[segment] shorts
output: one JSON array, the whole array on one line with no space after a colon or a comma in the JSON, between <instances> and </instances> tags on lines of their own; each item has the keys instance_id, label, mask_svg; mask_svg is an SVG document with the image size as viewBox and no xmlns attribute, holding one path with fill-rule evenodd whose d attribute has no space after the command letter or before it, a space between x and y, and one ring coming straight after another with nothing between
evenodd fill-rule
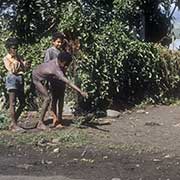
<instances>
[{"instance_id":1,"label":"shorts","mask_svg":"<svg viewBox=\"0 0 180 180\"><path fill-rule=\"evenodd\" d=\"M54 79L50 81L50 90L52 94L52 96L58 98L62 98L64 95L65 90L66 86L66 84L60 80L56 79Z\"/></svg>"},{"instance_id":2,"label":"shorts","mask_svg":"<svg viewBox=\"0 0 180 180\"><path fill-rule=\"evenodd\" d=\"M23 75L8 74L6 78L6 80L5 84L6 88L8 91L13 90L24 91L24 80Z\"/></svg>"}]
</instances>

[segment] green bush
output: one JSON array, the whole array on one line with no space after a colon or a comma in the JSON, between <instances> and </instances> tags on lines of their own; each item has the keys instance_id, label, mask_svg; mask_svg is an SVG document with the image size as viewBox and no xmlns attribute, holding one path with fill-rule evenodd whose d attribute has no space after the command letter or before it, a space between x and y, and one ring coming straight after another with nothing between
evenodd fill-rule
<instances>
[{"instance_id":1,"label":"green bush","mask_svg":"<svg viewBox=\"0 0 180 180\"><path fill-rule=\"evenodd\" d=\"M0 96L6 96L5 85L5 78L6 70L3 63L3 57L5 56L6 52L6 50L4 46L4 41L5 43L6 37L10 34L6 33L2 33L1 31L0 46L0 60L1 58L0 63Z\"/></svg>"},{"instance_id":2,"label":"green bush","mask_svg":"<svg viewBox=\"0 0 180 180\"><path fill-rule=\"evenodd\" d=\"M75 57L77 69L75 80L75 83L80 86L84 90L88 92L89 98L86 100L79 98L78 105L81 108L85 110L103 110L107 108L115 102L120 103L120 102L131 103L138 103L146 99L150 99L153 103L166 102L170 97L174 97L177 93L179 85L179 61L180 53L178 52L174 53L161 46L150 43L146 43L133 39L133 37L128 31L127 27L118 21L114 20L102 28L100 33L94 34L92 35L93 43L89 44L82 44L80 53ZM27 94L27 102L30 109L32 104L34 96L34 89L32 89L31 74L33 67L43 62L44 50L50 46L50 36L33 45L22 45L18 51L24 56L24 58L32 63L31 69L25 73L25 87ZM0 91L2 97L6 94L4 85L5 69L2 61L1 60L0 76L1 74ZM1 41L1 49L0 54L1 58L5 55L6 51L5 52L3 41ZM76 97L71 95L72 98Z\"/></svg>"},{"instance_id":3,"label":"green bush","mask_svg":"<svg viewBox=\"0 0 180 180\"><path fill-rule=\"evenodd\" d=\"M80 107L87 109L105 109L114 102L121 102L138 103L145 99L151 99L152 102L164 102L167 98L172 97L179 84L179 53L173 53L165 48L150 43L146 43L135 40L132 39L131 34L128 34L124 25L116 21L113 21L106 26L105 26L102 32L94 37L94 42L89 50L81 54L81 57L78 62L78 75L79 83L83 89L86 89L90 95L88 100L84 102L80 100Z\"/></svg>"},{"instance_id":4,"label":"green bush","mask_svg":"<svg viewBox=\"0 0 180 180\"><path fill-rule=\"evenodd\" d=\"M9 119L5 113L6 112L2 112L1 110L0 115L0 130L4 130L9 128L8 127L10 123Z\"/></svg>"},{"instance_id":5,"label":"green bush","mask_svg":"<svg viewBox=\"0 0 180 180\"><path fill-rule=\"evenodd\" d=\"M73 38L78 36L81 41L81 50L76 57L76 72L75 83L80 86L84 90L88 92L89 96L88 100L84 100L79 97L78 104L79 107L85 110L89 110L90 109L95 111L105 109L115 102L138 103L145 99L149 99L153 102L164 102L169 98L175 96L179 86L179 53L174 53L160 46L135 40L133 34L130 33L131 29L128 25L123 23L122 18L126 14L121 14L122 12L121 4L112 11L95 7L90 5L83 5L75 1L65 2L62 4L61 11L58 12L61 20L56 28L62 31L64 31L74 36ZM25 75L25 84L27 95L27 101L30 105L34 94L34 90L31 85L31 72L33 67L43 62L43 51L48 48L50 44L50 37L43 37L39 42L30 45L22 44L19 51L23 55L25 59L32 62L32 67ZM6 95L4 85L5 69L2 61L0 61L0 77L2 81L0 81L0 96ZM2 41L0 41L0 59L4 56L6 52L4 46L4 39L10 35L1 33ZM135 8L129 8L130 16L134 9ZM66 96L69 98L75 96ZM137 13L139 12L137 8Z\"/></svg>"}]
</instances>

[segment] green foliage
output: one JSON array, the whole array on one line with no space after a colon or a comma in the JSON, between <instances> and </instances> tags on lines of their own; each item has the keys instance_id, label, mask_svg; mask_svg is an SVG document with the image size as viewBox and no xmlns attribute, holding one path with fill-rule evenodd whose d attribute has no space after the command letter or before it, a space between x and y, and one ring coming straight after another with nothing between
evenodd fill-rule
<instances>
[{"instance_id":1,"label":"green foliage","mask_svg":"<svg viewBox=\"0 0 180 180\"><path fill-rule=\"evenodd\" d=\"M20 39L23 42L29 43L36 42L43 37L47 33L48 29L50 30L54 29L57 25L59 21L60 17L58 15L59 8L62 2L66 1L68 0L60 1L55 1L45 0L47 1L41 0L30 1L24 0L18 0L16 1L12 0L6 1L2 0L2 8L0 13L5 20L8 19L6 27L10 30L14 32Z\"/></svg>"},{"instance_id":2,"label":"green foliage","mask_svg":"<svg viewBox=\"0 0 180 180\"><path fill-rule=\"evenodd\" d=\"M88 52L81 54L81 58L78 62L78 78L82 88L89 92L89 99L85 102L80 102L81 107L87 109L91 108L95 110L100 109L106 109L113 101L136 103L140 102L145 98L150 98L152 102L163 102L168 97L178 88L179 80L179 53L173 54L165 48L154 46L154 44L140 42L136 40L132 40L131 34L128 34L126 28L123 24L116 21L113 21L106 26L105 26L101 33L94 36L94 42ZM168 54L163 53L164 51Z\"/></svg>"},{"instance_id":3,"label":"green foliage","mask_svg":"<svg viewBox=\"0 0 180 180\"><path fill-rule=\"evenodd\" d=\"M116 16L119 16L122 22L128 25L130 30L134 31L139 34L140 38L148 42L158 42L165 36L170 33L171 29L171 19L173 14L171 12L172 10L171 5L172 1L166 0L159 0L161 1L153 0L115 0L114 4L115 6Z\"/></svg>"},{"instance_id":4,"label":"green foliage","mask_svg":"<svg viewBox=\"0 0 180 180\"><path fill-rule=\"evenodd\" d=\"M10 122L7 116L4 112L1 111L0 114L0 130L8 129L8 126Z\"/></svg>"},{"instance_id":5,"label":"green foliage","mask_svg":"<svg viewBox=\"0 0 180 180\"><path fill-rule=\"evenodd\" d=\"M59 23L63 23L64 16L68 15L66 23L69 23L68 30L71 26L73 29L73 25L78 18L79 14L77 10L82 11L84 15L88 16L87 13L88 12L87 8L99 9L99 11L106 9L111 10L113 5L112 2L114 1L102 0L95 0L89 1L79 0L75 1L71 0L52 1L48 0L44 1L45 0L37 0L33 1L21 0L16 1L12 0L7 1L3 0L0 4L3 8L0 8L0 13L3 19L7 21L7 27L17 35L23 42L30 43L35 42L48 34L49 32L56 31Z\"/></svg>"},{"instance_id":6,"label":"green foliage","mask_svg":"<svg viewBox=\"0 0 180 180\"><path fill-rule=\"evenodd\" d=\"M47 0L46 1L42 0L29 1L25 0L2 0L0 3L0 13L2 21L1 25L3 29L8 29L17 35L22 42L31 43L37 42L39 40L43 37L48 35L50 32L55 31L59 28L64 30L66 25L66 30L73 32L84 32L84 30L89 31L96 32L96 30L100 29L102 25L107 23L112 15L117 18L121 18L121 21L129 25L131 31L135 26L139 34L143 29L143 17L146 22L146 31L147 33L145 39L148 41L158 41L169 31L171 23L170 20L172 18L171 9L171 4L175 2L175 7L179 7L179 0L158 0L111 0L112 1L104 0L78 0L74 1L70 0L53 1ZM163 11L160 10L160 7L163 7Z\"/></svg>"},{"instance_id":7,"label":"green foliage","mask_svg":"<svg viewBox=\"0 0 180 180\"><path fill-rule=\"evenodd\" d=\"M51 148L66 146L70 147L77 147L86 144L89 140L89 139L88 135L79 130L75 128L70 128L72 129L68 129L65 131L53 131L46 133L48 132L30 133L24 133L23 135L20 133L10 133L6 131L2 131L1 134L1 143L6 143L6 145L22 145L22 144L26 145L30 145L37 148L37 147ZM8 138L8 143L7 141Z\"/></svg>"},{"instance_id":8,"label":"green foliage","mask_svg":"<svg viewBox=\"0 0 180 180\"><path fill-rule=\"evenodd\" d=\"M6 37L11 33L7 32L4 32L0 31L1 35L0 36L0 96L6 96L5 85L5 76L6 72L3 62L3 57L5 56L6 52L6 50L4 46L4 41L5 43Z\"/></svg>"},{"instance_id":9,"label":"green foliage","mask_svg":"<svg viewBox=\"0 0 180 180\"><path fill-rule=\"evenodd\" d=\"M22 38L28 39L33 36L36 40L43 36L36 44L27 45L27 43L23 44L19 50L26 60L30 61L32 65L31 69L25 73L25 78L28 101L32 101L33 91L31 84L31 71L35 66L43 61L43 51L48 48L50 44L50 37L46 38L44 33L49 31L55 25L55 29L63 31L73 39L78 37L81 42L81 50L76 57L76 65L77 69L75 81L81 88L89 93L89 97L86 101L79 99L79 106L84 109L98 110L105 109L115 101L122 101L136 103L148 98L155 102L163 102L168 97L173 96L179 85L179 55L150 43L145 43L135 39L131 27L136 26L142 21L141 17L143 12L151 11L155 7L157 13L150 13L147 18L150 26L156 22L163 22L165 25L167 21L163 20L168 13L171 2L165 1L147 1L133 0L129 1L117 0L112 3L108 3L109 1L69 1L58 1L54 4L49 1L43 4L41 0L34 3L19 0L20 4L24 4L29 3L29 6L19 6L13 1L17 6L16 8L19 9L17 17L19 18L17 24L18 28L22 27L22 23L26 23L28 29L34 27L31 32L23 30ZM0 83L0 90L1 96L5 94L4 84L5 70L2 60L0 63L0 73L2 81ZM5 55L4 40L2 37L0 55L1 59ZM41 21L46 15L51 19L55 18L55 24L52 22L47 24L47 26L43 26L48 18ZM158 9L160 4L164 6L167 13L163 14ZM31 19L27 19L25 8L30 7L29 11ZM150 2L153 6L149 6ZM4 37L8 37L7 33ZM42 23L38 24L39 20ZM47 12L43 10L46 8Z\"/></svg>"},{"instance_id":10,"label":"green foliage","mask_svg":"<svg viewBox=\"0 0 180 180\"><path fill-rule=\"evenodd\" d=\"M113 17L113 13L111 9L103 6L102 7L97 5L100 0L97 1L92 3L87 3L83 1L73 1L65 3L62 4L60 16L61 20L58 26L59 30L63 31L67 34L70 34L76 37L79 36L80 39L83 46L87 46L91 45L86 43L93 43L93 38L94 34L96 34L101 31L101 28L110 21Z\"/></svg>"}]
</instances>

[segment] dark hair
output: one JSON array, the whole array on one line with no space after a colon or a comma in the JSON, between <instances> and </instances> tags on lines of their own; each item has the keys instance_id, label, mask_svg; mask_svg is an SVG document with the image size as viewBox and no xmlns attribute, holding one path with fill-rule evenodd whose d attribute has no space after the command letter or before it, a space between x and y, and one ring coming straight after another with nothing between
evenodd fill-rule
<instances>
[{"instance_id":1,"label":"dark hair","mask_svg":"<svg viewBox=\"0 0 180 180\"><path fill-rule=\"evenodd\" d=\"M68 65L71 63L72 59L72 57L70 53L66 52L62 52L58 54L58 60L62 62L66 62L67 66Z\"/></svg>"},{"instance_id":2,"label":"dark hair","mask_svg":"<svg viewBox=\"0 0 180 180\"><path fill-rule=\"evenodd\" d=\"M64 33L60 32L56 32L52 34L52 40L54 41L58 39L58 38L62 40L64 40L66 36L65 35Z\"/></svg>"},{"instance_id":3,"label":"dark hair","mask_svg":"<svg viewBox=\"0 0 180 180\"><path fill-rule=\"evenodd\" d=\"M14 47L18 48L18 40L15 38L8 38L5 43L5 47L8 49L12 48L10 47Z\"/></svg>"}]
</instances>

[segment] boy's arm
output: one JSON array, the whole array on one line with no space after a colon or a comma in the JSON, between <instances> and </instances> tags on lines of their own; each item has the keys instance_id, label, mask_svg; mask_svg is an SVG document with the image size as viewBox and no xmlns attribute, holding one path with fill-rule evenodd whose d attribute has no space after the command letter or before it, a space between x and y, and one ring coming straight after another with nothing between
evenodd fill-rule
<instances>
[{"instance_id":1,"label":"boy's arm","mask_svg":"<svg viewBox=\"0 0 180 180\"><path fill-rule=\"evenodd\" d=\"M31 66L31 63L25 60L24 59L22 56L17 57L19 58L19 62L20 61L22 66L21 67L23 70L24 71L28 70Z\"/></svg>"},{"instance_id":2,"label":"boy's arm","mask_svg":"<svg viewBox=\"0 0 180 180\"><path fill-rule=\"evenodd\" d=\"M5 67L8 71L9 72L14 73L18 72L18 70L20 67L20 62L16 61L12 61L6 57L3 59L3 60Z\"/></svg>"},{"instance_id":3,"label":"boy's arm","mask_svg":"<svg viewBox=\"0 0 180 180\"><path fill-rule=\"evenodd\" d=\"M50 51L47 49L45 52L44 58L44 62L48 62L51 58L50 57Z\"/></svg>"},{"instance_id":4,"label":"boy's arm","mask_svg":"<svg viewBox=\"0 0 180 180\"><path fill-rule=\"evenodd\" d=\"M81 91L81 89L79 88L73 83L65 77L63 73L60 72L59 71L57 76L59 77L57 78L64 82L73 89L79 93L84 97L87 97L88 96L86 92Z\"/></svg>"}]
</instances>

